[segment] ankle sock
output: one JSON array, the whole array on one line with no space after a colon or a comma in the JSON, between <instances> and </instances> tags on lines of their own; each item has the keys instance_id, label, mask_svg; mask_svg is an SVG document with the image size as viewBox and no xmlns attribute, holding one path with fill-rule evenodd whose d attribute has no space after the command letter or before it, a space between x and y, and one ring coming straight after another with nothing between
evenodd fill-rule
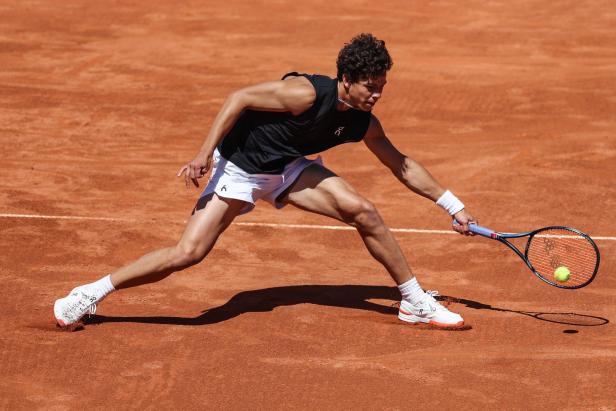
<instances>
[{"instance_id":1,"label":"ankle sock","mask_svg":"<svg viewBox=\"0 0 616 411\"><path fill-rule=\"evenodd\" d=\"M109 294L116 290L111 282L110 274L92 283L84 285L95 292L98 301L100 301L106 297Z\"/></svg>"},{"instance_id":2,"label":"ankle sock","mask_svg":"<svg viewBox=\"0 0 616 411\"><path fill-rule=\"evenodd\" d=\"M412 278L412 279L398 286L403 299L409 302L414 305L422 301L425 296L425 293L419 285L415 277Z\"/></svg>"}]
</instances>

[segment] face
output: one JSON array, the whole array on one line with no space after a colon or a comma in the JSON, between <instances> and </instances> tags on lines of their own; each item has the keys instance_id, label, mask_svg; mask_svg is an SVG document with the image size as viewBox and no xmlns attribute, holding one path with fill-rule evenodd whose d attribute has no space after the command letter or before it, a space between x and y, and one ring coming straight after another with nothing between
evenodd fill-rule
<instances>
[{"instance_id":1,"label":"face","mask_svg":"<svg viewBox=\"0 0 616 411\"><path fill-rule=\"evenodd\" d=\"M349 83L346 78L343 78L344 84L348 94L350 104L359 109L365 111L371 111L374 106L381 96L385 85L387 82L385 73L384 75L374 78L360 80L354 83Z\"/></svg>"}]
</instances>

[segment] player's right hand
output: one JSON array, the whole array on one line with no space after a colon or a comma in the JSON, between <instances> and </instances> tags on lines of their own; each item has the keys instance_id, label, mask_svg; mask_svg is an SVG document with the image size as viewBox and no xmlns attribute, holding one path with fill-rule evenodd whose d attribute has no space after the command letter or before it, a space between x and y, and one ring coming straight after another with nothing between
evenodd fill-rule
<instances>
[{"instance_id":1,"label":"player's right hand","mask_svg":"<svg viewBox=\"0 0 616 411\"><path fill-rule=\"evenodd\" d=\"M196 186L194 187L199 187L198 179L204 177L207 173L210 168L211 163L212 159L211 155L206 153L199 153L192 161L188 163L181 167L176 176L179 177L184 176L185 183L187 188L190 187L191 182Z\"/></svg>"},{"instance_id":2,"label":"player's right hand","mask_svg":"<svg viewBox=\"0 0 616 411\"><path fill-rule=\"evenodd\" d=\"M477 220L465 209L463 209L455 214L452 222L452 226L453 230L461 234L473 237L474 233L470 231L469 224L478 224Z\"/></svg>"}]
</instances>

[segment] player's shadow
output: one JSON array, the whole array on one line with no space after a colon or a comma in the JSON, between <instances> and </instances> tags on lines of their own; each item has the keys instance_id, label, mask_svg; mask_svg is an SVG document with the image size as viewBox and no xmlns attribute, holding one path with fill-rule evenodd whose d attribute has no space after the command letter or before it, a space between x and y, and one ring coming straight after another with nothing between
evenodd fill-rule
<instances>
[{"instance_id":1,"label":"player's shadow","mask_svg":"<svg viewBox=\"0 0 616 411\"><path fill-rule=\"evenodd\" d=\"M196 317L158 316L115 316L93 315L85 320L85 324L98 324L112 322L123 322L195 326L219 323L249 312L268 312L278 307L302 304L309 304L365 310L382 314L397 315L400 296L397 287L357 285L301 285L277 287L239 292L223 305L206 310ZM463 304L472 309L514 313L531 317L537 320L555 323L579 326L595 326L608 324L609 320L605 318L575 313L551 312L538 312L520 311L497 307L471 300L446 296L436 297L445 303L451 302ZM368 300L388 300L392 303L378 304Z\"/></svg>"},{"instance_id":2,"label":"player's shadow","mask_svg":"<svg viewBox=\"0 0 616 411\"><path fill-rule=\"evenodd\" d=\"M398 308L394 305L401 299L397 287L355 285L300 285L269 288L239 292L223 305L206 310L196 317L156 316L115 316L93 315L85 320L85 324L97 324L111 322L123 322L182 325L193 326L211 324L229 320L245 313L254 312L268 312L278 307L302 304L308 304L366 310L384 314L397 314ZM372 299L391 300L391 304L382 305L368 301Z\"/></svg>"}]
</instances>

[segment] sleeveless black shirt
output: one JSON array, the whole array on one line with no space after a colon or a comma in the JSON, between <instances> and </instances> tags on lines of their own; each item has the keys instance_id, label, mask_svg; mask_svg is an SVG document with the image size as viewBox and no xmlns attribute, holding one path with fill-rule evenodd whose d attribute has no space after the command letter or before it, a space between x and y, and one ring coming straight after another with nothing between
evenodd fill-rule
<instances>
[{"instance_id":1,"label":"sleeveless black shirt","mask_svg":"<svg viewBox=\"0 0 616 411\"><path fill-rule=\"evenodd\" d=\"M217 147L224 158L251 174L280 174L288 163L299 157L320 152L344 143L361 141L369 126L371 113L353 109L342 111L336 110L338 99L337 80L321 75L315 75L288 73L283 78L290 76L302 76L308 79L315 88L316 98L311 108L296 116L288 112L273 112L246 110Z\"/></svg>"}]
</instances>

